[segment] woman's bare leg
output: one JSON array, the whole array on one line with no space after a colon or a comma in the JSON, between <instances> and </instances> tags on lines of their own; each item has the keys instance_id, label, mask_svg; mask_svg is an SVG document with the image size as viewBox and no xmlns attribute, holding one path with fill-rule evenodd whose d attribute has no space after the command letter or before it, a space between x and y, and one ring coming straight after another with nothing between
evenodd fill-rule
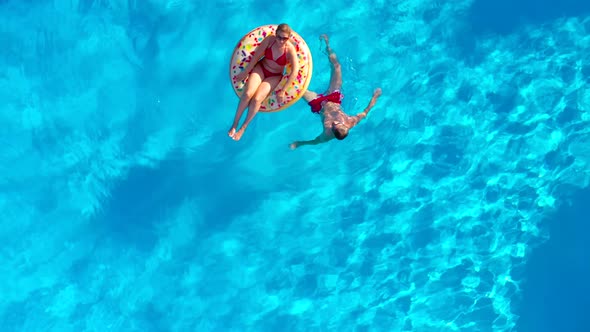
<instances>
[{"instance_id":1,"label":"woman's bare leg","mask_svg":"<svg viewBox=\"0 0 590 332\"><path fill-rule=\"evenodd\" d=\"M233 137L234 140L240 140L247 127L252 120L258 112L260 108L262 102L269 96L270 92L274 90L280 81L283 76L274 76L266 79L260 84L253 97L252 97L248 106L248 112L246 118L244 122L240 128Z\"/></svg>"},{"instance_id":2,"label":"woman's bare leg","mask_svg":"<svg viewBox=\"0 0 590 332\"><path fill-rule=\"evenodd\" d=\"M228 133L229 136L233 138L236 132L236 129L243 114L243 113L250 103L254 95L262 82L263 76L262 71L257 64L249 75L238 105L234 119L231 127Z\"/></svg>"}]
</instances>

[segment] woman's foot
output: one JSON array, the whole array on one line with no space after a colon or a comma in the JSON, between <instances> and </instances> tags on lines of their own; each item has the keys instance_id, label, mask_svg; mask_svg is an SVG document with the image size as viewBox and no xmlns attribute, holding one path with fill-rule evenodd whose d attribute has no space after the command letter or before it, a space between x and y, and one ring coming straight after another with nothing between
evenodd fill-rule
<instances>
[{"instance_id":1,"label":"woman's foot","mask_svg":"<svg viewBox=\"0 0 590 332\"><path fill-rule=\"evenodd\" d=\"M235 141L239 141L244 133L245 129L243 126L241 129L236 132L235 133L232 137Z\"/></svg>"},{"instance_id":2,"label":"woman's foot","mask_svg":"<svg viewBox=\"0 0 590 332\"><path fill-rule=\"evenodd\" d=\"M229 130L228 135L229 137L233 138L236 133L236 131L235 127L233 127Z\"/></svg>"}]
</instances>

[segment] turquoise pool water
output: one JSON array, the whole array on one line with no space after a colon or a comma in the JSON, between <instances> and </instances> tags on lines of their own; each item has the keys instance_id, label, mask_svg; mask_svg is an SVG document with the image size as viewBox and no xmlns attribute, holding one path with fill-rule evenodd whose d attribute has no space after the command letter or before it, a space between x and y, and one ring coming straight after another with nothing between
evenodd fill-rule
<instances>
[{"instance_id":1,"label":"turquoise pool water","mask_svg":"<svg viewBox=\"0 0 590 332\"><path fill-rule=\"evenodd\" d=\"M0 324L5 331L540 331L527 317L544 310L531 307L527 282L541 270L530 270L529 260L551 241L555 223L563 222L575 230L585 218L584 201L575 198L590 182L590 98L589 81L590 11L583 2L479 1L365 1L308 3L300 1L221 1L0 0L0 87L0 124L0 235L1 243ZM329 81L329 65L317 36L326 32L344 67L343 108L353 115L364 108L376 86L384 91L368 119L352 130L348 139L291 151L287 145L294 140L312 139L322 130L319 121L301 101L283 112L259 115L239 143L226 137L238 101L228 81L228 63L232 48L243 34L261 24L288 22L309 43L315 61L311 90L323 90ZM576 203L576 217L562 212L571 201ZM565 327L584 332L583 320ZM586 260L576 263L588 273ZM570 256L586 249L570 249Z\"/></svg>"}]
</instances>

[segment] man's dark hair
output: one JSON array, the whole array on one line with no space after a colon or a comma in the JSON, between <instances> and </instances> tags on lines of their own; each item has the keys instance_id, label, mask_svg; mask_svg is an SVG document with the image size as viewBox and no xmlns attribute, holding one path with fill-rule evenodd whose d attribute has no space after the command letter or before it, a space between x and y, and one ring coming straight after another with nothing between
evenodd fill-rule
<instances>
[{"instance_id":1,"label":"man's dark hair","mask_svg":"<svg viewBox=\"0 0 590 332\"><path fill-rule=\"evenodd\" d=\"M348 136L349 130L347 127L341 126L340 126L333 128L333 132L335 137L339 140L342 140Z\"/></svg>"}]
</instances>

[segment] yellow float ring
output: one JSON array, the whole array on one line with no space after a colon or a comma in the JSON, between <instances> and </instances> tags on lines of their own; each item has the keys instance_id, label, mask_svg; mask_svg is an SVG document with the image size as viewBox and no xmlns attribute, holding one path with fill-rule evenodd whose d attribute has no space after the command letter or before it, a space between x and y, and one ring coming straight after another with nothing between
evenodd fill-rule
<instances>
[{"instance_id":1,"label":"yellow float ring","mask_svg":"<svg viewBox=\"0 0 590 332\"><path fill-rule=\"evenodd\" d=\"M259 112L274 112L283 110L292 105L301 98L307 89L311 79L313 67L311 53L307 44L296 32L292 31L292 36L290 41L295 47L297 55L297 60L299 64L299 70L293 85L286 88L287 95L283 104L279 105L274 91L263 101L260 108ZM242 93L245 82L236 82L236 75L243 71L249 62L252 61L252 56L264 38L275 33L277 25L264 25L254 29L240 39L233 52L230 64L230 81L236 94L240 97ZM283 76L277 87L279 89L284 90L286 82L291 72L291 64L287 63Z\"/></svg>"}]
</instances>

